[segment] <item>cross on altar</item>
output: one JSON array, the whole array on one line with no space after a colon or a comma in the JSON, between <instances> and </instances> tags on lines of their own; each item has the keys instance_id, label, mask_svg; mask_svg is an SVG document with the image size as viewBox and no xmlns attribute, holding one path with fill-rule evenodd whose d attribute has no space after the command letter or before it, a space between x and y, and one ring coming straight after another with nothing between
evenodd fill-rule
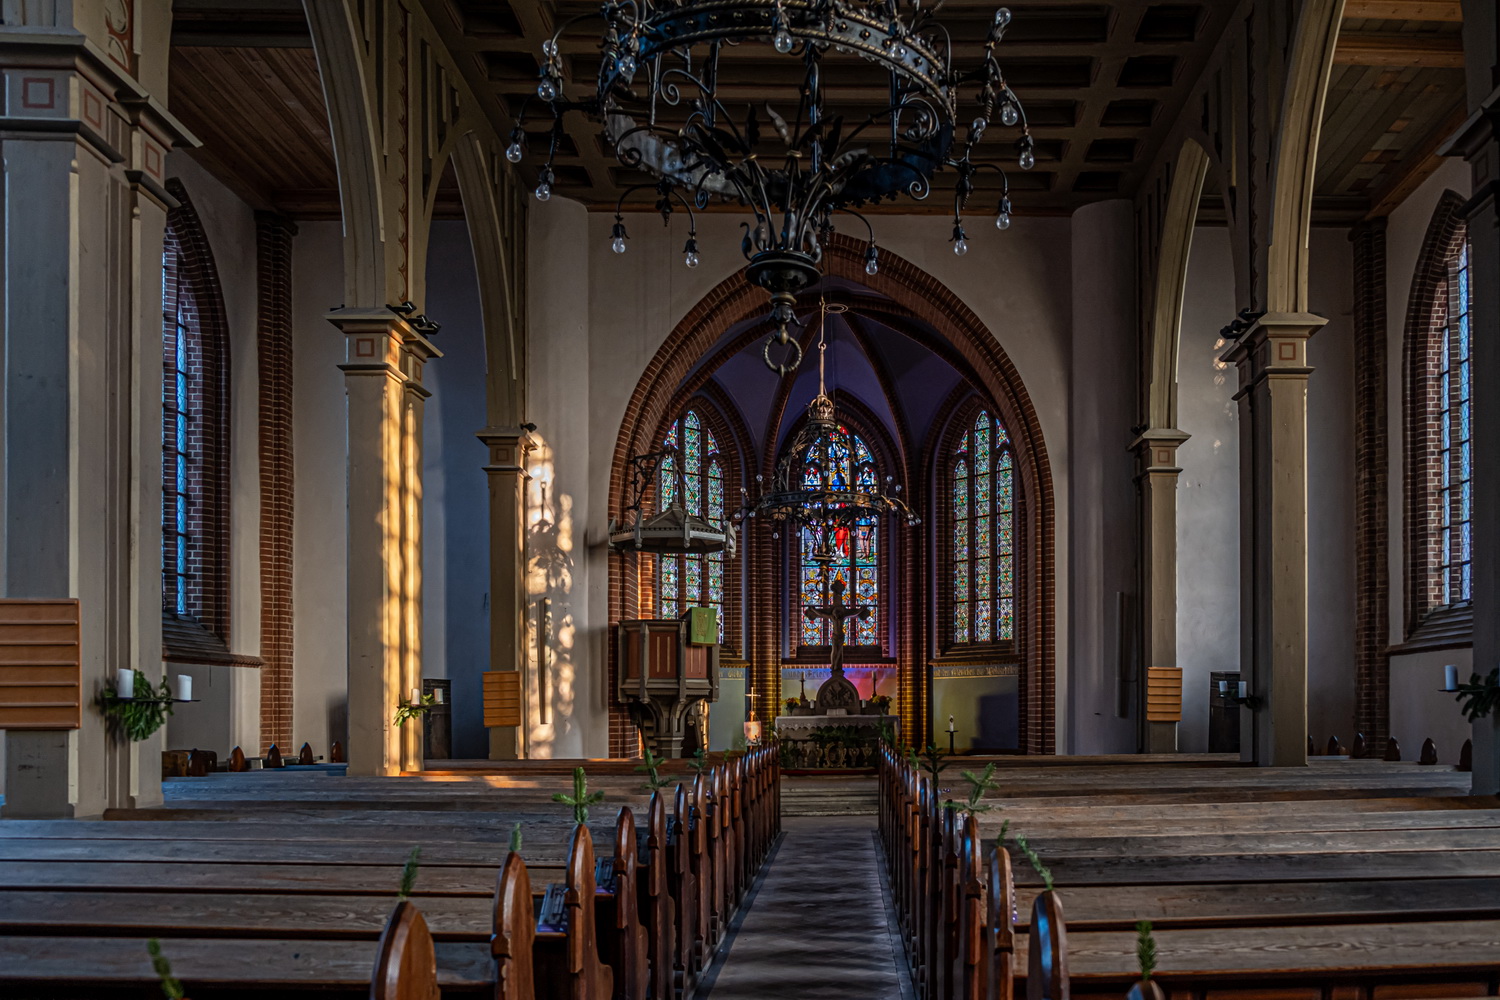
<instances>
[{"instance_id":1,"label":"cross on altar","mask_svg":"<svg viewBox=\"0 0 1500 1000\"><path fill-rule=\"evenodd\" d=\"M831 587L831 602L826 605L807 606L803 612L808 619L827 619L830 623L830 654L831 676L819 689L817 703L819 712L825 714L828 708L854 708L858 706L858 696L852 683L843 677L843 664L846 641L845 622L851 618L866 620L870 614L870 607L845 605L843 598L846 586L841 577L836 577Z\"/></svg>"}]
</instances>

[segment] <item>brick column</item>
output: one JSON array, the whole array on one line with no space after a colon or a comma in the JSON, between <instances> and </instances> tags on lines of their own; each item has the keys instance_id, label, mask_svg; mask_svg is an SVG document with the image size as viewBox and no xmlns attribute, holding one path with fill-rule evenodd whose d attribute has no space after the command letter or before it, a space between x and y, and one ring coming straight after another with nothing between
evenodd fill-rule
<instances>
[{"instance_id":1,"label":"brick column","mask_svg":"<svg viewBox=\"0 0 1500 1000\"><path fill-rule=\"evenodd\" d=\"M1175 753L1178 747L1177 732L1181 717L1182 677L1176 658L1177 604L1177 481L1181 471L1176 458L1177 450L1190 436L1177 429L1147 430L1133 445L1137 458L1137 482L1140 493L1142 629L1140 696L1142 751L1149 753Z\"/></svg>"},{"instance_id":2,"label":"brick column","mask_svg":"<svg viewBox=\"0 0 1500 1000\"><path fill-rule=\"evenodd\" d=\"M1380 218L1356 225L1349 236L1354 248L1355 532L1355 616L1356 726L1372 746L1380 746L1388 735L1389 633L1389 535L1387 378L1386 219Z\"/></svg>"},{"instance_id":3,"label":"brick column","mask_svg":"<svg viewBox=\"0 0 1500 1000\"><path fill-rule=\"evenodd\" d=\"M1241 664L1260 707L1242 716L1242 756L1262 766L1306 766L1307 713L1307 423L1308 339L1328 321L1311 313L1267 313L1222 358L1237 365L1239 373L1241 513Z\"/></svg>"},{"instance_id":4,"label":"brick column","mask_svg":"<svg viewBox=\"0 0 1500 1000\"><path fill-rule=\"evenodd\" d=\"M258 309L257 330L260 502L261 632L260 708L262 752L274 743L282 748L293 748L293 528L294 504L293 419L293 343L291 309L292 241L297 229L288 218L272 213L256 213Z\"/></svg>"},{"instance_id":5,"label":"brick column","mask_svg":"<svg viewBox=\"0 0 1500 1000\"><path fill-rule=\"evenodd\" d=\"M1470 246L1474 333L1472 381L1478 387L1473 396L1473 435L1476 446L1473 468L1473 671L1483 676L1500 664L1500 459L1500 397L1493 388L1500 385L1500 88L1485 97L1444 153L1464 156L1472 167L1474 196L1465 207ZM1472 790L1476 794L1500 794L1500 711L1473 723L1474 762ZM1465 4L1465 49L1469 66L1488 70L1496 64L1500 19L1492 5ZM1488 76L1492 84L1500 71L1471 75L1471 80ZM1471 5L1484 18L1469 19Z\"/></svg>"},{"instance_id":6,"label":"brick column","mask_svg":"<svg viewBox=\"0 0 1500 1000\"><path fill-rule=\"evenodd\" d=\"M536 444L527 429L519 428L488 428L477 435L489 450L489 462L484 468L490 486L490 570L491 576L490 671L524 671L527 651L526 608L525 495L528 480L527 456ZM490 728L490 759L516 759L526 755L524 726L519 729L512 727ZM527 700L523 682L523 708Z\"/></svg>"}]
</instances>

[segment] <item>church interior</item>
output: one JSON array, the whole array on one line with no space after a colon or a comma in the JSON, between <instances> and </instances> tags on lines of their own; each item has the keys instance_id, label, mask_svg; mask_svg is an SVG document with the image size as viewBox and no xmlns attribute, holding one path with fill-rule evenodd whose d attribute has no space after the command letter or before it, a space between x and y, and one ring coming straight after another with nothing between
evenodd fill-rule
<instances>
[{"instance_id":1,"label":"church interior","mask_svg":"<svg viewBox=\"0 0 1500 1000\"><path fill-rule=\"evenodd\" d=\"M1500 995L1500 513L1500 15L1493 0L324 0L6 0L0 5L3 351L0 366L0 996L39 1000L99 997L661 1000L757 998L1267 1000L1449 1000Z\"/></svg>"}]
</instances>

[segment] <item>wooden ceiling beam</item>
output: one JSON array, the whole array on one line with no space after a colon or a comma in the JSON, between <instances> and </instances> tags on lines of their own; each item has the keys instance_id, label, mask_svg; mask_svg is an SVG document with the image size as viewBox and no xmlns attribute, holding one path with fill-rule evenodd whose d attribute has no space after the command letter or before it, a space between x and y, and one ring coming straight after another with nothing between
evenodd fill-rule
<instances>
[{"instance_id":1,"label":"wooden ceiling beam","mask_svg":"<svg viewBox=\"0 0 1500 1000\"><path fill-rule=\"evenodd\" d=\"M1383 187L1372 195L1370 210L1365 218L1370 219L1387 216L1408 197L1442 165L1443 158L1438 155L1438 150L1466 119L1464 104L1460 103L1446 118L1435 126L1419 147L1406 157L1392 165L1394 174Z\"/></svg>"},{"instance_id":2,"label":"wooden ceiling beam","mask_svg":"<svg viewBox=\"0 0 1500 1000\"><path fill-rule=\"evenodd\" d=\"M1344 19L1371 19L1461 23L1463 19L1461 0L1346 0Z\"/></svg>"},{"instance_id":3,"label":"wooden ceiling beam","mask_svg":"<svg viewBox=\"0 0 1500 1000\"><path fill-rule=\"evenodd\" d=\"M1464 68L1464 55L1461 35L1436 36L1401 33L1344 33L1339 36L1334 58L1335 64L1412 68Z\"/></svg>"}]
</instances>

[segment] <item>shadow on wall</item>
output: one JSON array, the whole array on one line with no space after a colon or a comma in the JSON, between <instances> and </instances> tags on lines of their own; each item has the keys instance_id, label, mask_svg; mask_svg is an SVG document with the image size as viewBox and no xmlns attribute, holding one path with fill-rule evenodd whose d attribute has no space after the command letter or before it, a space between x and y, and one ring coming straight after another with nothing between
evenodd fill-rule
<instances>
[{"instance_id":1,"label":"shadow on wall","mask_svg":"<svg viewBox=\"0 0 1500 1000\"><path fill-rule=\"evenodd\" d=\"M335 698L330 701L327 707L327 731L329 735L330 747L333 742L341 742L346 748L348 744L348 708L346 699ZM324 748L323 753L328 754L330 749Z\"/></svg>"},{"instance_id":2,"label":"shadow on wall","mask_svg":"<svg viewBox=\"0 0 1500 1000\"><path fill-rule=\"evenodd\" d=\"M552 491L554 472L551 448L544 440L534 449L528 500L528 551L527 606L528 655L534 658L532 676L538 711L530 721L529 745L532 756L551 756L551 746L572 734L575 719L577 626L571 597L575 573L575 531L572 495Z\"/></svg>"},{"instance_id":3,"label":"shadow on wall","mask_svg":"<svg viewBox=\"0 0 1500 1000\"><path fill-rule=\"evenodd\" d=\"M974 746L987 749L1014 749L1019 747L1019 698L1016 692L981 695L979 699L978 727L974 740Z\"/></svg>"}]
</instances>

